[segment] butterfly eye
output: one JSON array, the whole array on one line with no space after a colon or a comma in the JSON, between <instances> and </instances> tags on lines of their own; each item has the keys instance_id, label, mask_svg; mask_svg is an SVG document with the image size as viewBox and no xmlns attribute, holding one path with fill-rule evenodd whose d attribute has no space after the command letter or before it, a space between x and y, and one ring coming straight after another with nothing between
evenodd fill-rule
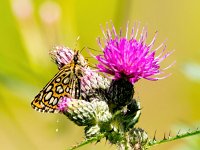
<instances>
[{"instance_id":1,"label":"butterfly eye","mask_svg":"<svg viewBox=\"0 0 200 150\"><path fill-rule=\"evenodd\" d=\"M74 62L77 62L78 60L78 56L76 54L74 57Z\"/></svg>"}]
</instances>

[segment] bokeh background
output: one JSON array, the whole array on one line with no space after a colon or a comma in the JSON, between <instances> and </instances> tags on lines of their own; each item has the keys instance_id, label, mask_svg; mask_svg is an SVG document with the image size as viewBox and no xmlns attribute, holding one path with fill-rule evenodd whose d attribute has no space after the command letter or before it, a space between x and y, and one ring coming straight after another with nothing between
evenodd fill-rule
<instances>
[{"instance_id":1,"label":"bokeh background","mask_svg":"<svg viewBox=\"0 0 200 150\"><path fill-rule=\"evenodd\" d=\"M193 129L200 126L200 40L200 0L195 0L191 1L185 0L170 0L166 1L156 0L108 0L95 1L93 0L7 0L1 0L0 9L0 118L0 149L9 150L42 150L46 149L51 150L63 150L83 140L83 128L77 126L68 120L65 116L58 114L43 114L35 111L31 108L30 104L35 96L54 75L57 71L56 65L51 60L48 53L54 46L59 45L69 46L73 49L81 49L86 46L96 49L95 53L99 53L99 48L96 41L96 37L102 36L100 25L105 27L107 22L112 21L118 31L122 27L125 31L125 26L128 20L132 24L136 21L148 27L148 42L154 37L155 31L159 32L156 45L158 45L167 39L167 51L176 50L167 60L162 63L163 68L175 60L177 63L166 72L173 74L169 77L155 82L142 80L135 85L136 94L136 98L141 101L142 109L142 116L137 126L144 128L148 133L150 137L153 137L155 131L157 131L157 138L161 139L165 133L171 131L173 136L180 129ZM152 148L154 150L200 150L200 135L185 139L160 145ZM85 150L94 149L96 150L105 149L115 150L115 146L111 145L103 139L100 143L85 146L79 149ZM82 54L88 58L91 64L95 62L84 49ZM77 41L78 35L81 38Z\"/></svg>"}]
</instances>

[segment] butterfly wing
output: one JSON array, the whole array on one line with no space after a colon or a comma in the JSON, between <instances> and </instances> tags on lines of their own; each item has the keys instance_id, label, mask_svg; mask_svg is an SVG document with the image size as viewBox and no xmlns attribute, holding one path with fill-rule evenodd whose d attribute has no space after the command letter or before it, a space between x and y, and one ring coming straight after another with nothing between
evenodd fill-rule
<instances>
[{"instance_id":1,"label":"butterfly wing","mask_svg":"<svg viewBox=\"0 0 200 150\"><path fill-rule=\"evenodd\" d=\"M70 64L63 67L48 83L39 93L32 102L31 104L34 109L41 112L48 112L55 113L59 112L58 108L58 104L61 97L71 97L77 99L79 99L80 95L80 81L79 77L75 74L73 65Z\"/></svg>"}]
</instances>

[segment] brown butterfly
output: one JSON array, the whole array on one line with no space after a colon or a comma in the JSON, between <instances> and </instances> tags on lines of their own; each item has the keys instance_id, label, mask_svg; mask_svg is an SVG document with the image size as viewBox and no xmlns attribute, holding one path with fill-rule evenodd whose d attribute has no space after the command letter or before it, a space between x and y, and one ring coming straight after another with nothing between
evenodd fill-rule
<instances>
[{"instance_id":1,"label":"brown butterfly","mask_svg":"<svg viewBox=\"0 0 200 150\"><path fill-rule=\"evenodd\" d=\"M81 79L79 79L83 76L84 72L83 70L87 67L87 62L81 54L77 50L73 53L72 57L73 57L69 63L60 65L58 63L58 67L61 69L59 71L47 84L39 93L32 102L31 104L34 109L38 111L43 112L55 113L59 112L58 107L58 105L60 98L65 97L73 98L75 99L79 99L81 95Z\"/></svg>"}]
</instances>

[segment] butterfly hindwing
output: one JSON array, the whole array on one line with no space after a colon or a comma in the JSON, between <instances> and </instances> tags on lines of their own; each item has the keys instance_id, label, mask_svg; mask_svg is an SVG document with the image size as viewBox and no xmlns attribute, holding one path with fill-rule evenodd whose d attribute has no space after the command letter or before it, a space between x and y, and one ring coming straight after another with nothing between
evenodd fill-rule
<instances>
[{"instance_id":1,"label":"butterfly hindwing","mask_svg":"<svg viewBox=\"0 0 200 150\"><path fill-rule=\"evenodd\" d=\"M72 97L78 99L80 96L80 81L79 77L75 74L74 67L76 67L71 64L68 64L61 69L48 83L39 93L32 102L31 104L34 109L41 112L50 112L54 113L59 112L58 108L58 104L61 97Z\"/></svg>"}]
</instances>

